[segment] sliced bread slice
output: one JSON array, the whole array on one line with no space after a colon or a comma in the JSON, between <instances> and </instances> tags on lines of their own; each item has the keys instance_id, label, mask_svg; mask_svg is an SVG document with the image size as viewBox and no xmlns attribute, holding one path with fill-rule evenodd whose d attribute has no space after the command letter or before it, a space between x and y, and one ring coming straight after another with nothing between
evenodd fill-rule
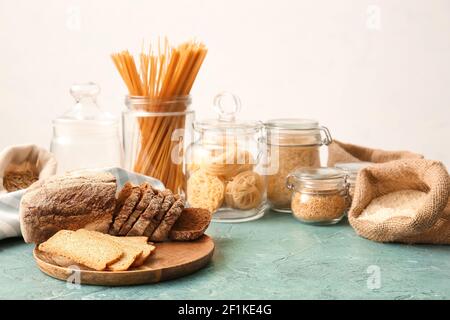
<instances>
[{"instance_id":1,"label":"sliced bread slice","mask_svg":"<svg viewBox=\"0 0 450 320\"><path fill-rule=\"evenodd\" d=\"M106 269L113 271L123 271L128 270L137 259L142 255L143 251L142 247L132 243L126 240L122 237L117 237L106 234L95 232L94 234L90 231L84 229L76 230L76 233L85 234L91 233L93 237L96 237L100 240L104 240L109 241L116 244L122 249L124 253L122 257L118 260L108 265Z\"/></svg>"},{"instance_id":2,"label":"sliced bread slice","mask_svg":"<svg viewBox=\"0 0 450 320\"><path fill-rule=\"evenodd\" d=\"M116 204L113 217L115 218L118 214L123 206L126 200L130 195L133 188L134 187L132 183L128 182L124 184L124 185L120 191L117 196Z\"/></svg>"},{"instance_id":3,"label":"sliced bread slice","mask_svg":"<svg viewBox=\"0 0 450 320\"><path fill-rule=\"evenodd\" d=\"M86 266L92 269L101 271L106 269L108 265L112 264L121 259L124 253L120 246L109 240L99 238L95 233L102 234L94 231L79 232L75 231L61 230L45 242L39 245L39 250L50 254L58 255L71 260L78 264Z\"/></svg>"},{"instance_id":4,"label":"sliced bread slice","mask_svg":"<svg viewBox=\"0 0 450 320\"><path fill-rule=\"evenodd\" d=\"M170 232L170 239L175 240L182 241L186 241L195 240L201 237L209 226L212 216L210 212L206 209L198 208L185 208L182 212L180 216L173 226Z\"/></svg>"},{"instance_id":5,"label":"sliced bread slice","mask_svg":"<svg viewBox=\"0 0 450 320\"><path fill-rule=\"evenodd\" d=\"M159 212L164 199L164 197L160 191L157 191L153 196L148 206L144 212L143 212L127 234L129 236L140 236L144 235L146 229L153 219Z\"/></svg>"},{"instance_id":6,"label":"sliced bread slice","mask_svg":"<svg viewBox=\"0 0 450 320\"><path fill-rule=\"evenodd\" d=\"M114 221L109 231L110 235L118 235L121 228L133 211L139 202L141 197L142 191L141 193L141 188L130 183L126 183L119 195L118 202L123 202L123 203L117 211L114 218ZM124 202L122 198L126 198Z\"/></svg>"},{"instance_id":7,"label":"sliced bread slice","mask_svg":"<svg viewBox=\"0 0 450 320\"><path fill-rule=\"evenodd\" d=\"M63 267L70 268L77 267L81 270L95 270L78 263L77 263L71 259L65 257L54 253L49 253L43 252L41 251L40 253L43 258L44 256L44 260L52 264L57 265Z\"/></svg>"},{"instance_id":8,"label":"sliced bread slice","mask_svg":"<svg viewBox=\"0 0 450 320\"><path fill-rule=\"evenodd\" d=\"M139 202L136 207L127 220L122 226L118 234L124 236L129 232L142 213L145 211L149 204L155 193L155 192L149 184L145 183L140 186L141 190L142 196Z\"/></svg>"},{"instance_id":9,"label":"sliced bread slice","mask_svg":"<svg viewBox=\"0 0 450 320\"><path fill-rule=\"evenodd\" d=\"M184 208L185 203L183 199L179 197L174 203L164 216L161 222L150 237L151 240L159 242L167 240L171 229L180 216Z\"/></svg>"},{"instance_id":10,"label":"sliced bread slice","mask_svg":"<svg viewBox=\"0 0 450 320\"><path fill-rule=\"evenodd\" d=\"M122 237L123 241L127 241L131 244L133 244L139 246L142 250L142 255L135 260L131 267L138 267L144 264L153 251L157 248L151 244L147 243L148 239L147 237Z\"/></svg>"},{"instance_id":11,"label":"sliced bread slice","mask_svg":"<svg viewBox=\"0 0 450 320\"><path fill-rule=\"evenodd\" d=\"M163 219L165 215L170 209L175 202L179 199L179 195L175 195L168 189L165 190L160 193L164 196L164 200L161 205L160 209L156 215L154 215L144 232L143 235L146 236L150 237L159 225Z\"/></svg>"}]
</instances>

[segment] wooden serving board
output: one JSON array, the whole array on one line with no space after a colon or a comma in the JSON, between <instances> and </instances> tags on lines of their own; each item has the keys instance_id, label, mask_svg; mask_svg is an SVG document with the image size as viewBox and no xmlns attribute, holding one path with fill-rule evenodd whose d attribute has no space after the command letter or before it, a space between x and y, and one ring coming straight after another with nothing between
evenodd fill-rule
<instances>
[{"instance_id":1,"label":"wooden serving board","mask_svg":"<svg viewBox=\"0 0 450 320\"><path fill-rule=\"evenodd\" d=\"M33 254L39 268L43 272L52 277L66 281L78 277L81 284L116 286L155 283L184 276L192 273L204 267L210 260L213 254L214 248L214 242L209 236L204 235L197 240L186 242L175 242L156 243L156 249L148 259L145 264L135 269L117 272L105 271L79 270L79 274L73 274L77 272L72 269L56 265L51 263L42 252L35 248Z\"/></svg>"}]
</instances>

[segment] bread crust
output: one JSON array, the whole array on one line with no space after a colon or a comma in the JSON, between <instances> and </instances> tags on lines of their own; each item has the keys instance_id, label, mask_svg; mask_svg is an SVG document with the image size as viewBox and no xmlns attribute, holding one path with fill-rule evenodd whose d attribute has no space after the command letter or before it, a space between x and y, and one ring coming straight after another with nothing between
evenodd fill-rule
<instances>
[{"instance_id":1,"label":"bread crust","mask_svg":"<svg viewBox=\"0 0 450 320\"><path fill-rule=\"evenodd\" d=\"M20 220L22 233L26 243L43 243L61 229L72 230L84 228L106 233L112 221L116 201L115 197L117 185L115 177L109 173L100 173L87 172L83 173L70 173L63 175L49 177L32 185L23 195L20 205Z\"/></svg>"},{"instance_id":2,"label":"bread crust","mask_svg":"<svg viewBox=\"0 0 450 320\"><path fill-rule=\"evenodd\" d=\"M208 210L199 208L185 208L182 212L179 218L176 222L171 229L170 234L170 239L178 241L188 241L195 240L201 237L204 233L208 227L210 223L212 215Z\"/></svg>"}]
</instances>

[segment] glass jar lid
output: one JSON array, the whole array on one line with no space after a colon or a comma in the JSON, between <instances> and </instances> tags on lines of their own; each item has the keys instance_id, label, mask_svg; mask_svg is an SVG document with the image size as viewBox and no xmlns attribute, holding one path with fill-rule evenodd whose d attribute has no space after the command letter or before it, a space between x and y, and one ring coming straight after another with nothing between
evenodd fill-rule
<instances>
[{"instance_id":1,"label":"glass jar lid","mask_svg":"<svg viewBox=\"0 0 450 320\"><path fill-rule=\"evenodd\" d=\"M270 129L289 130L310 130L319 129L319 125L318 121L311 119L289 118L282 118L278 119L271 119L265 123L266 128Z\"/></svg>"},{"instance_id":2,"label":"glass jar lid","mask_svg":"<svg viewBox=\"0 0 450 320\"><path fill-rule=\"evenodd\" d=\"M297 145L300 146L317 146L328 145L332 142L332 138L328 128L320 125L318 121L312 119L290 118L280 118L278 119L272 119L264 123L264 125L267 131L267 140L270 145L289 146Z\"/></svg>"},{"instance_id":3,"label":"glass jar lid","mask_svg":"<svg viewBox=\"0 0 450 320\"><path fill-rule=\"evenodd\" d=\"M95 83L90 82L86 83L73 84L70 88L70 93L75 101L75 105L62 115L53 121L55 123L61 123L77 121L86 121L86 123L99 124L98 125L116 123L118 120L114 116L107 112L101 110L97 103L97 97L100 92L100 87Z\"/></svg>"},{"instance_id":4,"label":"glass jar lid","mask_svg":"<svg viewBox=\"0 0 450 320\"><path fill-rule=\"evenodd\" d=\"M304 189L312 191L338 191L345 188L347 175L346 175L345 171L339 169L326 167L319 168L299 168L287 176L286 183L287 187L292 190L299 191Z\"/></svg>"},{"instance_id":5,"label":"glass jar lid","mask_svg":"<svg viewBox=\"0 0 450 320\"><path fill-rule=\"evenodd\" d=\"M210 131L216 131L222 134L228 134L233 135L238 134L259 132L262 129L263 125L260 121L242 121L236 120L236 114L241 110L241 103L238 96L228 92L222 92L214 97L214 109L218 116L218 119L208 119L200 121L196 121L194 124L194 129L199 132Z\"/></svg>"}]
</instances>

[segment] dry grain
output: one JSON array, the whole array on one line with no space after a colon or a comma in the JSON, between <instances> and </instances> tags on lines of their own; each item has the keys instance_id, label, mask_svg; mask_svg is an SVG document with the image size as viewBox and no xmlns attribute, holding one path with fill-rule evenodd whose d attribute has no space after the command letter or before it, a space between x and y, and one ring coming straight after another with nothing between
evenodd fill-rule
<instances>
[{"instance_id":1,"label":"dry grain","mask_svg":"<svg viewBox=\"0 0 450 320\"><path fill-rule=\"evenodd\" d=\"M346 208L346 201L345 196L337 193L331 194L309 194L298 192L294 192L292 199L291 206L294 216L301 220L313 222L331 221L342 217Z\"/></svg>"},{"instance_id":2,"label":"dry grain","mask_svg":"<svg viewBox=\"0 0 450 320\"><path fill-rule=\"evenodd\" d=\"M423 204L427 195L425 192L414 190L402 190L400 191L392 192L372 200L371 202L360 215L359 219L363 219L375 222L381 222L394 217L411 217L417 214L418 211Z\"/></svg>"}]
</instances>

